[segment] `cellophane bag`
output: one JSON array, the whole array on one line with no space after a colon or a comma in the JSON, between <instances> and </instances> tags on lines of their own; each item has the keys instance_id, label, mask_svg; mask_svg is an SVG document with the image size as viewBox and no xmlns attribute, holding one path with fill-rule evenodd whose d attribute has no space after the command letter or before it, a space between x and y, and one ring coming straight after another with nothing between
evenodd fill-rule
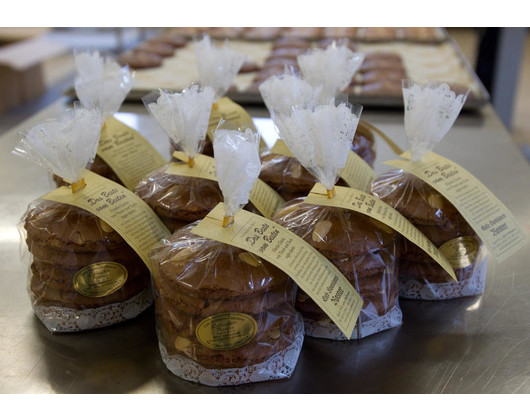
<instances>
[{"instance_id":1,"label":"cellophane bag","mask_svg":"<svg viewBox=\"0 0 530 420\"><path fill-rule=\"evenodd\" d=\"M148 269L140 258L114 229L94 215L77 207L42 199L30 203L18 226L22 239L21 244L22 262L28 266L28 292L34 312L50 332L55 333L80 331L108 326L135 317L152 304ZM81 172L94 157L97 147L101 123L99 111L78 108L68 111L61 119L45 121L32 127L13 152L48 169L61 178L75 181L79 179ZM109 270L112 282L91 288L85 280L93 267Z\"/></svg>"},{"instance_id":2,"label":"cellophane bag","mask_svg":"<svg viewBox=\"0 0 530 420\"><path fill-rule=\"evenodd\" d=\"M336 340L359 339L402 324L402 314L398 301L398 291L399 235L389 227L367 216L342 208L307 204L300 198L288 202L276 211L273 220L302 238L333 263L350 282L363 300L363 306L356 326L351 337L346 337L309 296L302 291L298 291L296 307L304 317L306 335ZM337 105L332 103L311 109L294 107L290 115L276 115L280 134L293 153L300 161L326 188L331 196L340 170L345 164L350 139L357 126L361 108L344 103Z\"/></svg>"},{"instance_id":3,"label":"cellophane bag","mask_svg":"<svg viewBox=\"0 0 530 420\"><path fill-rule=\"evenodd\" d=\"M110 55L105 55L96 50L94 51L74 51L77 74L74 84L77 96L85 109L98 108L102 114L102 124L109 117L116 113L134 84L134 72L131 72L128 66L123 67ZM122 184L121 180L105 161L97 155L91 165L90 170L117 183ZM57 175L53 175L53 180L58 187L69 185Z\"/></svg>"},{"instance_id":4,"label":"cellophane bag","mask_svg":"<svg viewBox=\"0 0 530 420\"><path fill-rule=\"evenodd\" d=\"M199 220L177 231L151 252L150 256L154 267L153 280L156 309L157 332L162 359L171 372L184 379L212 386L235 385L290 377L296 365L303 341L303 323L300 314L294 309L295 285L281 270L255 255L239 248L195 235L192 230ZM214 143L219 180L224 196L227 217L237 217L237 210L248 201L248 195L259 173L258 138L256 133L225 130L216 130Z\"/></svg>"},{"instance_id":5,"label":"cellophane bag","mask_svg":"<svg viewBox=\"0 0 530 420\"><path fill-rule=\"evenodd\" d=\"M154 210L168 228L172 232L190 223L203 218L222 200L222 195L217 182L205 179L166 174L167 165L143 178L133 191ZM160 90L151 93L144 100L146 107L168 135L175 148L185 153L190 158L201 152L205 144L204 140L208 126L210 111L213 103L214 91L209 87L200 87L196 85L191 85L179 93ZM189 165L184 162L175 162L174 164Z\"/></svg>"},{"instance_id":6,"label":"cellophane bag","mask_svg":"<svg viewBox=\"0 0 530 420\"><path fill-rule=\"evenodd\" d=\"M278 154L270 151L265 151L261 154L262 166L260 178L273 188L287 201L298 197L307 196L311 189L318 180L301 165L296 158ZM314 87L291 70L287 69L282 76L272 76L260 85L259 89L267 107L272 114L273 110L285 114L289 113L293 105L315 106L321 102L323 86ZM352 138L350 148L372 167L375 159L374 135L368 128L358 128ZM346 185L340 179L338 185Z\"/></svg>"},{"instance_id":7,"label":"cellophane bag","mask_svg":"<svg viewBox=\"0 0 530 420\"><path fill-rule=\"evenodd\" d=\"M453 266L458 282L453 281L445 271L431 260L429 256L418 247L405 240L401 252L400 273L400 296L413 299L434 300L441 300L482 294L485 284L487 260L487 250L476 233L452 204L436 190L420 179L402 170L393 170L377 178L372 185L372 193L396 209L421 231L443 253L445 249L458 250L462 258ZM467 94L455 94L446 83L430 82L423 86L404 80L403 89L405 108L405 128L413 162L420 160L444 137L455 121L466 99Z\"/></svg>"}]
</instances>

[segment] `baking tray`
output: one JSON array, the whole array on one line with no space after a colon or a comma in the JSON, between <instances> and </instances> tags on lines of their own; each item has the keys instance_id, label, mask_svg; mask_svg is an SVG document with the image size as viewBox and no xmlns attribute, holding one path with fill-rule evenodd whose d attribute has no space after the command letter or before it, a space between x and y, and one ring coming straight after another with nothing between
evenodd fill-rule
<instances>
[{"instance_id":1,"label":"baking tray","mask_svg":"<svg viewBox=\"0 0 530 420\"><path fill-rule=\"evenodd\" d=\"M464 109L477 109L488 103L490 96L455 41L448 35L445 42L436 44L399 42L356 43L358 50L364 52L376 52L380 51L395 52L401 56L409 77L421 84L429 80L443 80L471 88L472 93L464 104ZM152 90L159 88L179 90L191 82L198 81L199 77L192 43L190 42L185 48L177 50L174 57L164 59L162 66L158 68L136 70L136 83L126 99L130 101L139 101ZM226 95L240 104L262 105L263 101L259 92L246 90L252 83L255 73L248 73L236 75L235 86ZM272 49L273 42L261 42L234 40L230 42L231 47L245 53L260 66L264 64ZM350 101L373 107L403 107L402 96L356 94L350 91L349 95ZM73 96L75 92L71 89L66 93Z\"/></svg>"}]
</instances>

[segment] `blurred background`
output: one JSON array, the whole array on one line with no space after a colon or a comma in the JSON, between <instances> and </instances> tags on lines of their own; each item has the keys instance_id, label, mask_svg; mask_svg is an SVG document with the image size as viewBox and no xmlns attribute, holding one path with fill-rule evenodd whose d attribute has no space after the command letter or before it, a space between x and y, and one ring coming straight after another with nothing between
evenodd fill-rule
<instances>
[{"instance_id":1,"label":"blurred background","mask_svg":"<svg viewBox=\"0 0 530 420\"><path fill-rule=\"evenodd\" d=\"M0 28L0 135L58 99L66 92L71 92L75 71L73 49L93 48L110 51L118 56L123 53L134 49L163 32L166 28L132 28ZM443 40L432 40L434 47L442 51L446 42L456 54L460 54L467 59L470 73L479 81L475 92L475 100L483 90L482 99L490 100L506 127L513 135L513 139L530 161L530 47L527 28L433 28L442 30ZM429 69L427 58L423 59L421 48L429 46L420 42L402 48L416 48L417 60L404 60L407 74L414 74L416 65ZM335 28L334 33L338 39L341 33L354 33L381 37L382 30L395 28ZM370 52L382 51L380 45L368 42L360 42L358 49L362 50L366 44ZM368 101L369 106L385 106L384 95L375 92L375 97L382 100ZM433 64L427 75L440 75L444 64ZM291 39L306 35L302 28L291 28ZM145 72L153 80L164 76L158 71ZM189 30L195 28L180 28L188 30L184 35L199 34L201 28L194 32ZM359 92L364 85L351 85L352 92ZM479 112L480 107L476 106L470 112ZM422 35L425 31L416 31L414 36ZM401 49L401 53L406 56L409 50ZM334 28L318 28L321 32ZM452 69L448 66L445 71L451 73ZM262 31L262 34L270 34L271 31ZM255 80L247 77L248 83ZM374 41L367 38L360 41ZM428 28L409 28L419 30ZM138 82L143 83L141 76ZM159 86L169 88L173 86Z\"/></svg>"}]
</instances>

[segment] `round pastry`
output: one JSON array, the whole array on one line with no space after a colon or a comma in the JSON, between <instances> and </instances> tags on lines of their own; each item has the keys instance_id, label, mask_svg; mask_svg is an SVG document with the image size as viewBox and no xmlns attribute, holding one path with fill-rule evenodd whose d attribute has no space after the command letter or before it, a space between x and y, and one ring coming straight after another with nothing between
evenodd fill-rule
<instances>
[{"instance_id":1,"label":"round pastry","mask_svg":"<svg viewBox=\"0 0 530 420\"><path fill-rule=\"evenodd\" d=\"M162 57L158 54L142 50L135 51L128 51L119 55L118 60L122 65L127 65L134 69L138 69L155 68L161 66L162 62Z\"/></svg>"},{"instance_id":2,"label":"round pastry","mask_svg":"<svg viewBox=\"0 0 530 420\"><path fill-rule=\"evenodd\" d=\"M281 38L276 40L273 45L273 50L287 48L293 48L308 49L312 46L310 42L302 38L296 38Z\"/></svg>"},{"instance_id":3,"label":"round pastry","mask_svg":"<svg viewBox=\"0 0 530 420\"><path fill-rule=\"evenodd\" d=\"M170 57L174 55L174 47L170 44L154 40L149 40L151 41L146 41L135 48L135 51L145 51L149 53L153 53L158 55L162 57Z\"/></svg>"},{"instance_id":4,"label":"round pastry","mask_svg":"<svg viewBox=\"0 0 530 420\"><path fill-rule=\"evenodd\" d=\"M212 385L226 385L220 374L230 369L233 384L290 376L290 372L268 372L271 368L267 361L274 360L275 369L281 367L285 351L292 351L296 362L303 334L301 317L294 309L294 286L285 273L257 256L241 249L197 236L191 233L197 222L176 232L161 246L152 251L151 257L157 268L154 283L157 328L163 358L169 368L176 374L187 379ZM218 326L209 330L211 340L206 342L202 334L201 324L210 323ZM266 376L257 379L246 371L252 372L257 364ZM191 375L185 375L181 366L193 367ZM230 331L230 337L236 337L237 342L230 338L222 331ZM172 360L178 362L179 368L172 368ZM211 374L218 380L213 381ZM205 377L211 378L209 383Z\"/></svg>"},{"instance_id":5,"label":"round pastry","mask_svg":"<svg viewBox=\"0 0 530 420\"><path fill-rule=\"evenodd\" d=\"M445 299L478 294L482 292L484 286L485 262L482 251L483 245L479 237L454 206L436 190L420 179L401 170L395 170L381 176L372 184L372 193L401 213L425 235L449 260L453 265L458 282L456 285L452 278L422 250L408 241L404 241L401 253L400 274L400 295L409 298L434 299Z\"/></svg>"},{"instance_id":6,"label":"round pastry","mask_svg":"<svg viewBox=\"0 0 530 420\"><path fill-rule=\"evenodd\" d=\"M246 60L241 67L239 71L239 73L246 73L255 72L261 69L261 67L257 65L254 61L250 60Z\"/></svg>"},{"instance_id":7,"label":"round pastry","mask_svg":"<svg viewBox=\"0 0 530 420\"><path fill-rule=\"evenodd\" d=\"M172 232L190 223L203 218L222 200L222 195L217 182L200 178L188 177L166 174L167 166L143 178L135 188L134 192L154 210L168 228Z\"/></svg>"},{"instance_id":8,"label":"round pastry","mask_svg":"<svg viewBox=\"0 0 530 420\"><path fill-rule=\"evenodd\" d=\"M113 228L94 215L77 207L45 200L39 200L31 206L23 217L23 224L26 234L26 242L33 261L30 267L30 282L29 289L33 307L38 317L52 331L74 331L107 326L136 316L150 305L149 288L149 273L143 261ZM86 278L79 274L89 266L95 267L87 271L102 269L110 276L103 281L99 280L86 284ZM85 279L76 284L78 276ZM112 268L117 268L117 272L112 275Z\"/></svg>"},{"instance_id":9,"label":"round pastry","mask_svg":"<svg viewBox=\"0 0 530 420\"><path fill-rule=\"evenodd\" d=\"M171 45L174 48L182 48L186 46L188 42L188 40L183 36L178 35L167 32L164 33L159 35L152 39L154 41L162 43Z\"/></svg>"},{"instance_id":10,"label":"round pastry","mask_svg":"<svg viewBox=\"0 0 530 420\"><path fill-rule=\"evenodd\" d=\"M262 169L259 177L279 193L286 201L299 197L306 196L318 180L311 174L294 158L268 152L264 152L261 156L262 162ZM361 127L358 127L353 139L351 149L372 167L375 157L374 145L375 141L373 134L368 130ZM338 185L346 185L342 183Z\"/></svg>"},{"instance_id":11,"label":"round pastry","mask_svg":"<svg viewBox=\"0 0 530 420\"><path fill-rule=\"evenodd\" d=\"M376 70L383 71L381 70L394 71L403 71L404 69L403 64L399 61L391 59L372 59L368 60L364 60L360 68L360 72L364 73Z\"/></svg>"},{"instance_id":12,"label":"round pastry","mask_svg":"<svg viewBox=\"0 0 530 420\"><path fill-rule=\"evenodd\" d=\"M398 292L397 265L398 259L398 235L389 227L367 216L345 209L304 204L303 199L299 198L289 202L276 211L273 220L302 238L321 253L325 257L344 275L357 291L363 300L363 306L353 338L360 338L400 324L401 320L401 313L397 302ZM306 320L306 334L328 338L347 339L329 320L324 312L304 292L299 292L296 305ZM328 333L324 335L318 330L328 327Z\"/></svg>"}]
</instances>

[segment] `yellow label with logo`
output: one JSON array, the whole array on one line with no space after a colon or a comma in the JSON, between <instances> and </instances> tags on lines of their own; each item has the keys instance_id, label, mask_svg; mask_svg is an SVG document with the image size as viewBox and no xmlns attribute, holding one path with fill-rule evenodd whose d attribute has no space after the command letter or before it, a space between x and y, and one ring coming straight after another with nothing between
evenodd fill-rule
<instances>
[{"instance_id":1,"label":"yellow label with logo","mask_svg":"<svg viewBox=\"0 0 530 420\"><path fill-rule=\"evenodd\" d=\"M127 269L122 265L118 263L109 261L92 264L83 268L76 273L73 279L73 284L77 292L85 296L97 298L109 295L120 289L125 283L128 277Z\"/></svg>"},{"instance_id":2,"label":"yellow label with logo","mask_svg":"<svg viewBox=\"0 0 530 420\"><path fill-rule=\"evenodd\" d=\"M222 228L222 221L225 214L224 204L220 203L192 230L194 234L237 247L252 253L274 265L289 275L306 294L322 309L344 334L349 339L352 334L363 304L362 299L352 285L333 264L303 239L281 226L263 217L247 211L241 210L236 214L232 225Z\"/></svg>"},{"instance_id":3,"label":"yellow label with logo","mask_svg":"<svg viewBox=\"0 0 530 420\"><path fill-rule=\"evenodd\" d=\"M447 259L429 239L396 210L381 200L363 191L344 187L335 187L336 195L332 198L328 198L326 188L321 184L316 184L304 202L310 204L343 208L364 214L380 222L394 230L418 246L430 256L435 261L456 281L457 281L453 268Z\"/></svg>"},{"instance_id":4,"label":"yellow label with logo","mask_svg":"<svg viewBox=\"0 0 530 420\"><path fill-rule=\"evenodd\" d=\"M81 208L95 215L112 227L136 252L142 259L146 265L150 268L148 255L150 250L160 242L163 238L172 235L150 207L136 195L125 187L85 169L82 175L86 182L86 186L73 194L70 187L61 187L43 196L44 199L71 205Z\"/></svg>"},{"instance_id":5,"label":"yellow label with logo","mask_svg":"<svg viewBox=\"0 0 530 420\"><path fill-rule=\"evenodd\" d=\"M257 335L258 327L256 320L252 317L243 313L230 312L213 315L201 321L196 328L195 334L199 342L204 346L210 349L217 350L229 350L244 346L250 342Z\"/></svg>"},{"instance_id":6,"label":"yellow label with logo","mask_svg":"<svg viewBox=\"0 0 530 420\"><path fill-rule=\"evenodd\" d=\"M468 236L453 239L443 244L439 249L441 253L445 256L454 269L461 269L470 266L475 260L479 250L479 243L474 237Z\"/></svg>"},{"instance_id":7,"label":"yellow label with logo","mask_svg":"<svg viewBox=\"0 0 530 420\"><path fill-rule=\"evenodd\" d=\"M421 161L413 162L409 160L394 160L384 163L410 173L424 181L436 190L452 203L481 239L495 259L500 263L520 249L526 244L527 238L515 218L502 202L474 176L456 163L433 152L429 152ZM411 152L406 152L400 156L408 159Z\"/></svg>"}]
</instances>

